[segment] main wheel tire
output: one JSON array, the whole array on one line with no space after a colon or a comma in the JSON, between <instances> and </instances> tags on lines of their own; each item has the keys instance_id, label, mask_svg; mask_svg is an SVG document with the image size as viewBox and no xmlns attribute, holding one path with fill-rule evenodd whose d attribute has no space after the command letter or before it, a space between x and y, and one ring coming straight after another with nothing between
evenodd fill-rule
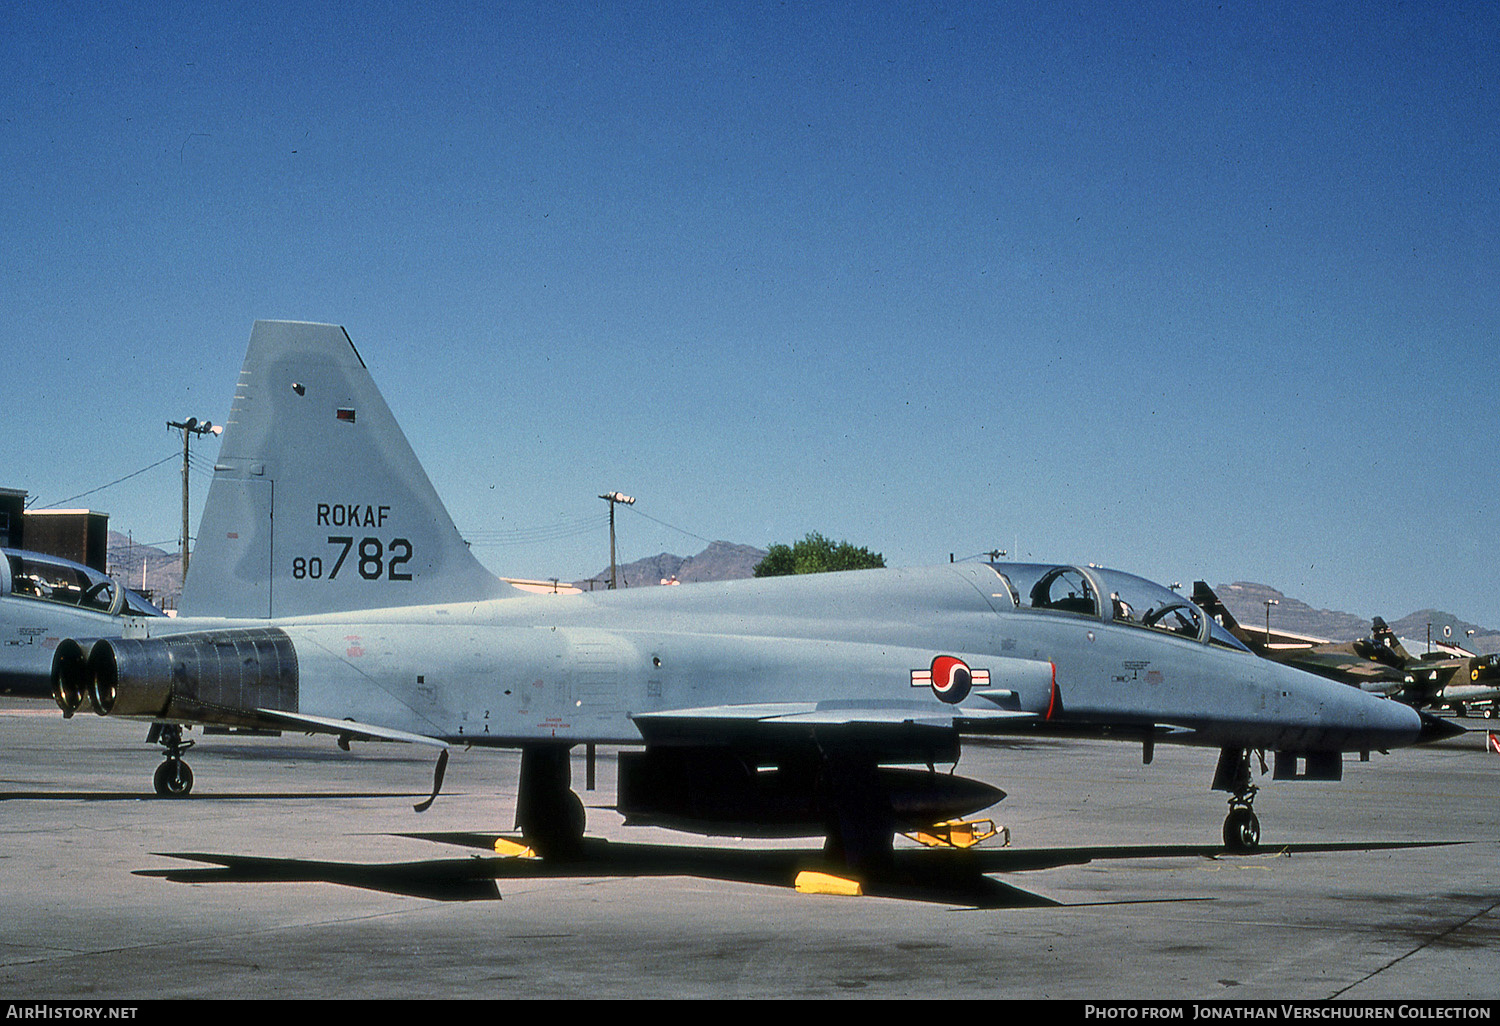
<instances>
[{"instance_id":1,"label":"main wheel tire","mask_svg":"<svg viewBox=\"0 0 1500 1026\"><path fill-rule=\"evenodd\" d=\"M534 820L521 823L523 835L536 854L545 859L566 860L577 857L586 826L586 815L583 803L576 793L570 790L558 797L558 803L551 810L551 815L536 816Z\"/></svg>"}]
</instances>

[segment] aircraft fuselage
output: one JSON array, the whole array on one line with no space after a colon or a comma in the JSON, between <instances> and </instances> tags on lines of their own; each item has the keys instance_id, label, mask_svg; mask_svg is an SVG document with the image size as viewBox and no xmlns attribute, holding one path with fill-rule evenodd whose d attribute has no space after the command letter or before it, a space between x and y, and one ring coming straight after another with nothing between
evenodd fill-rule
<instances>
[{"instance_id":1,"label":"aircraft fuselage","mask_svg":"<svg viewBox=\"0 0 1500 1026\"><path fill-rule=\"evenodd\" d=\"M291 618L278 621L296 653L296 713L332 718L349 716L456 743L505 746L544 740L629 744L643 741L638 716L671 710L846 703L889 708L893 716L953 713L930 688L913 681L938 656L953 656L993 679L958 704L958 713L975 710L966 732L983 733L994 726L982 717L999 709L1085 723L1099 721L1172 731L1171 740L1202 745L1310 751L1355 751L1410 743L1421 727L1416 714L1348 688L1255 657L1241 649L1098 617L1016 607L987 564L961 564L560 596L543 596ZM126 636L179 635L209 622L140 621ZM264 627L264 621L219 621L218 626ZM173 717L171 707L148 715Z\"/></svg>"}]
</instances>

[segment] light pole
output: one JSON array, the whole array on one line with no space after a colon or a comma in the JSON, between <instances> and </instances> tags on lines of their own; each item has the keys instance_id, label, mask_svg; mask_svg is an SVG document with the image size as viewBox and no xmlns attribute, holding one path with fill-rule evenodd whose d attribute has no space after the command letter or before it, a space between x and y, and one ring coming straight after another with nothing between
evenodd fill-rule
<instances>
[{"instance_id":1,"label":"light pole","mask_svg":"<svg viewBox=\"0 0 1500 1026\"><path fill-rule=\"evenodd\" d=\"M1266 644L1269 649L1271 643L1270 620L1270 615L1271 607L1279 605L1279 600L1272 599L1262 600L1266 608Z\"/></svg>"},{"instance_id":2,"label":"light pole","mask_svg":"<svg viewBox=\"0 0 1500 1026\"><path fill-rule=\"evenodd\" d=\"M189 440L192 435L220 434L223 428L208 421L199 422L196 418L189 418L184 422L167 422L168 429L181 429L183 439L182 494L181 552L182 574L185 583L189 564Z\"/></svg>"},{"instance_id":3,"label":"light pole","mask_svg":"<svg viewBox=\"0 0 1500 1026\"><path fill-rule=\"evenodd\" d=\"M610 549L610 590L615 590L617 586L615 516L615 505L621 503L633 506L634 498L616 491L598 496L609 503Z\"/></svg>"}]
</instances>

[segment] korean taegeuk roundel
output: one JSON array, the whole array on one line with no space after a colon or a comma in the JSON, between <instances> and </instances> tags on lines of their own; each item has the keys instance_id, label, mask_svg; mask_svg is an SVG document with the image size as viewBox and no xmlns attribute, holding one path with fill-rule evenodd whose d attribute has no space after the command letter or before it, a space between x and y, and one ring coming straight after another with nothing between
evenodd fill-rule
<instances>
[{"instance_id":1,"label":"korean taegeuk roundel","mask_svg":"<svg viewBox=\"0 0 1500 1026\"><path fill-rule=\"evenodd\" d=\"M973 682L973 675L967 664L961 659L950 656L937 656L931 664L931 686L937 697L946 703L958 703L968 696Z\"/></svg>"}]
</instances>

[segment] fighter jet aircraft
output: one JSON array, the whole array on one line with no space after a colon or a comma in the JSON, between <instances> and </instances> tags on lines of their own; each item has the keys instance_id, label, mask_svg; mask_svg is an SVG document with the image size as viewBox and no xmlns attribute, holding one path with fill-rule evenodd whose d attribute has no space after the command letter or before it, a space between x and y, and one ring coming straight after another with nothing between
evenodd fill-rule
<instances>
[{"instance_id":1,"label":"fighter jet aircraft","mask_svg":"<svg viewBox=\"0 0 1500 1026\"><path fill-rule=\"evenodd\" d=\"M0 549L0 693L20 697L48 698L51 694L51 665L55 647L63 637L117 635L123 632L123 617L164 615L161 610L101 571L56 556L19 549Z\"/></svg>"},{"instance_id":2,"label":"fighter jet aircraft","mask_svg":"<svg viewBox=\"0 0 1500 1026\"><path fill-rule=\"evenodd\" d=\"M618 809L627 821L716 834L826 835L829 853L856 870L877 870L890 859L895 834L971 814L1004 797L998 788L945 771L960 759L964 735L1032 733L1122 738L1141 744L1146 762L1159 741L1220 749L1214 786L1232 795L1223 834L1229 847L1247 851L1259 842L1251 764L1255 751L1276 751L1277 777L1338 779L1342 754L1411 745L1444 728L1404 706L1257 658L1188 600L1138 577L1097 567L969 563L556 596L525 595L481 567L466 547L348 336L339 326L257 321L228 421L177 620L141 620L122 639L60 643L53 666L54 696L62 709L186 724L235 725L409 741L439 747L434 796L451 746L518 748L522 754L516 817L524 837L543 858L568 858L585 832L585 810L571 787L570 750L579 745L619 745Z\"/></svg>"},{"instance_id":3,"label":"fighter jet aircraft","mask_svg":"<svg viewBox=\"0 0 1500 1026\"><path fill-rule=\"evenodd\" d=\"M1381 638L1374 636L1352 642L1341 642L1283 631L1248 627L1240 624L1207 583L1196 580L1192 600L1234 637L1258 655L1378 694L1393 695L1402 692L1410 682L1403 668L1403 662Z\"/></svg>"},{"instance_id":4,"label":"fighter jet aircraft","mask_svg":"<svg viewBox=\"0 0 1500 1026\"><path fill-rule=\"evenodd\" d=\"M1464 716L1470 703L1487 703L1486 716L1493 719L1495 713L1494 702L1500 695L1500 654L1477 655L1453 644L1437 643L1439 649L1414 656L1378 616L1374 622L1374 634L1399 662L1410 682L1406 690L1394 697L1420 708L1452 708Z\"/></svg>"},{"instance_id":5,"label":"fighter jet aircraft","mask_svg":"<svg viewBox=\"0 0 1500 1026\"><path fill-rule=\"evenodd\" d=\"M1447 650L1414 657L1381 617L1373 618L1370 636L1350 642L1339 642L1276 630L1264 630L1239 624L1213 590L1204 581L1196 581L1192 599L1230 633L1258 655L1375 693L1385 695L1419 709L1452 706L1462 710L1466 704L1500 699L1500 655L1478 656L1451 645Z\"/></svg>"}]
</instances>

